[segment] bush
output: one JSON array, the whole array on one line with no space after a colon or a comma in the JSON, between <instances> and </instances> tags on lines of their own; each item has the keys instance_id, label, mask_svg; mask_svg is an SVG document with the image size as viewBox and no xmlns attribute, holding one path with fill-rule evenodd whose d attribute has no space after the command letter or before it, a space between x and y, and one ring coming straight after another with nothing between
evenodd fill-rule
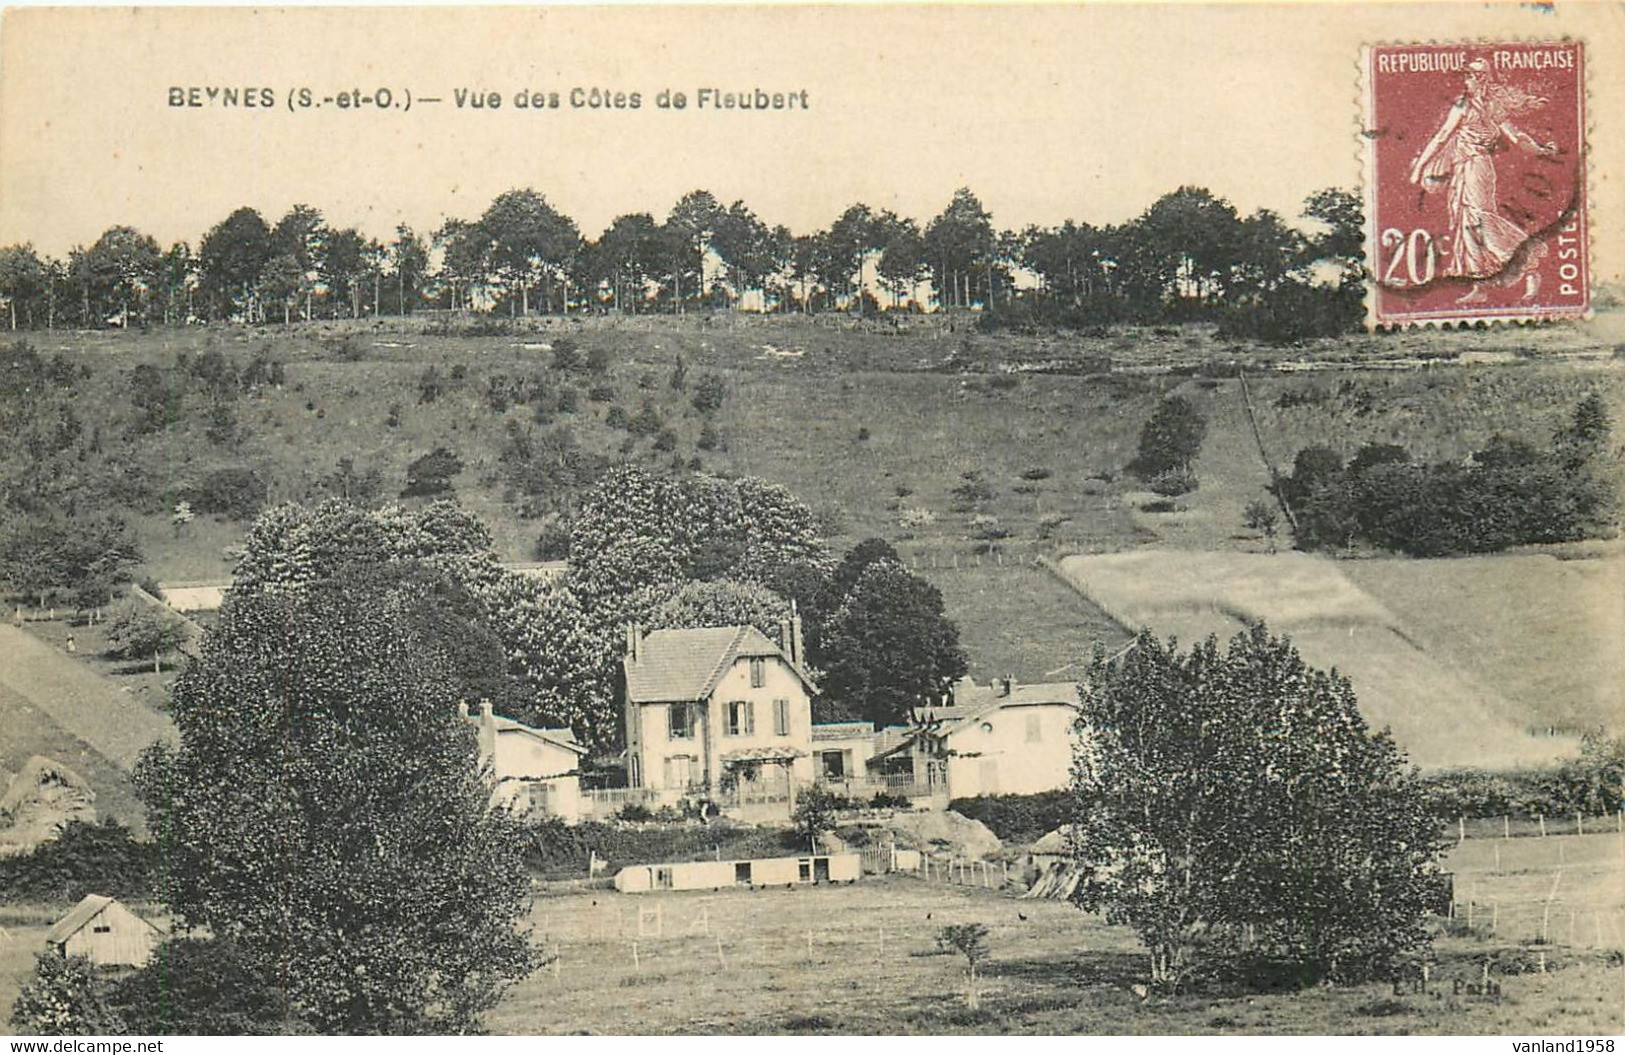
<instances>
[{"instance_id":1,"label":"bush","mask_svg":"<svg viewBox=\"0 0 1625 1055\"><path fill-rule=\"evenodd\" d=\"M1164 474L1177 471L1189 473L1192 463L1199 453L1206 433L1207 421L1185 397L1175 395L1164 398L1142 428L1136 456L1127 468L1143 480L1151 481Z\"/></svg>"},{"instance_id":2,"label":"bush","mask_svg":"<svg viewBox=\"0 0 1625 1055\"><path fill-rule=\"evenodd\" d=\"M112 654L120 658L136 660L159 659L165 654L178 648L186 641L185 627L179 618L143 602L132 601L122 606L109 623L107 632Z\"/></svg>"},{"instance_id":3,"label":"bush","mask_svg":"<svg viewBox=\"0 0 1625 1055\"><path fill-rule=\"evenodd\" d=\"M1153 492L1168 497L1172 497L1188 493L1197 489L1199 483L1195 474L1188 470L1171 469L1157 474L1147 481L1147 485Z\"/></svg>"},{"instance_id":4,"label":"bush","mask_svg":"<svg viewBox=\"0 0 1625 1055\"><path fill-rule=\"evenodd\" d=\"M719 374L708 373L701 376L695 384L691 404L700 413L708 417L713 415L721 409L725 402L727 394L726 382Z\"/></svg>"},{"instance_id":5,"label":"bush","mask_svg":"<svg viewBox=\"0 0 1625 1055\"><path fill-rule=\"evenodd\" d=\"M1057 790L1035 794L981 796L952 800L948 808L966 817L981 822L1002 840L1021 843L1033 841L1071 821L1074 800L1069 790Z\"/></svg>"},{"instance_id":6,"label":"bush","mask_svg":"<svg viewBox=\"0 0 1625 1055\"><path fill-rule=\"evenodd\" d=\"M82 957L62 957L52 950L37 953L35 974L22 988L12 1010L11 1023L20 1033L47 1036L117 1035L127 1031L127 1027L112 1005L108 986L89 961Z\"/></svg>"},{"instance_id":7,"label":"bush","mask_svg":"<svg viewBox=\"0 0 1625 1055\"><path fill-rule=\"evenodd\" d=\"M195 485L183 491L179 498L189 503L195 512L223 515L242 520L251 519L261 511L268 497L268 487L256 471L246 467L229 467L210 471Z\"/></svg>"},{"instance_id":8,"label":"bush","mask_svg":"<svg viewBox=\"0 0 1625 1055\"><path fill-rule=\"evenodd\" d=\"M402 493L406 497L441 495L452 491L451 478L463 470L464 465L454 452L446 448L438 447L431 452L417 459L408 467L406 486Z\"/></svg>"},{"instance_id":9,"label":"bush","mask_svg":"<svg viewBox=\"0 0 1625 1055\"><path fill-rule=\"evenodd\" d=\"M145 899L156 895L159 859L156 845L134 841L129 830L110 817L97 823L69 822L56 838L41 844L28 854L0 858L0 897L12 902L25 901L75 902L93 892L128 899Z\"/></svg>"}]
</instances>

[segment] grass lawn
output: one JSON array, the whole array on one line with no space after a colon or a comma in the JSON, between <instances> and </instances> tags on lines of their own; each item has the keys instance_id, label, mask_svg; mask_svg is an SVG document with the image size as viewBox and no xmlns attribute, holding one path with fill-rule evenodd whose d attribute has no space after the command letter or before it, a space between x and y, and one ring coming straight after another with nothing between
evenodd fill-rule
<instances>
[{"instance_id":1,"label":"grass lawn","mask_svg":"<svg viewBox=\"0 0 1625 1055\"><path fill-rule=\"evenodd\" d=\"M1602 950L1548 947L1547 972L1504 977L1501 1001L1453 993L1455 978L1477 983L1485 958L1524 967L1527 948L1471 936L1442 938L1432 994L1393 995L1390 986L1377 984L1296 992L1182 996L1142 1001L1130 988L1144 980L1145 956L1131 933L1055 901L1022 901L994 892L892 876L834 888L653 895L577 894L538 901L532 921L560 957L558 965L521 984L487 1019L494 1033L670 1033L1385 1034L1613 1033L1621 1029L1620 970ZM991 960L983 971L980 1011L965 1008L963 959L938 953L934 938L944 924L965 922L988 925Z\"/></svg>"}]
</instances>

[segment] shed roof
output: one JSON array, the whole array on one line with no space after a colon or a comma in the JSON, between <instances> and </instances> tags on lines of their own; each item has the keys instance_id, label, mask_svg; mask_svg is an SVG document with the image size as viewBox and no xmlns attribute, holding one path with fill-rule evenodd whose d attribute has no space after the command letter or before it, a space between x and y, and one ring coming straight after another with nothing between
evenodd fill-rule
<instances>
[{"instance_id":1,"label":"shed roof","mask_svg":"<svg viewBox=\"0 0 1625 1055\"><path fill-rule=\"evenodd\" d=\"M100 915L110 906L118 903L114 897L93 894L86 896L72 909L54 924L46 934L47 944L62 944ZM157 930L155 925L130 911L131 916L153 930Z\"/></svg>"},{"instance_id":2,"label":"shed roof","mask_svg":"<svg viewBox=\"0 0 1625 1055\"><path fill-rule=\"evenodd\" d=\"M644 636L638 645L638 659L624 659L628 697L633 702L683 702L707 699L733 662L742 657L776 657L785 661L803 682L811 694L817 689L775 644L753 626L733 626L655 630Z\"/></svg>"}]
</instances>

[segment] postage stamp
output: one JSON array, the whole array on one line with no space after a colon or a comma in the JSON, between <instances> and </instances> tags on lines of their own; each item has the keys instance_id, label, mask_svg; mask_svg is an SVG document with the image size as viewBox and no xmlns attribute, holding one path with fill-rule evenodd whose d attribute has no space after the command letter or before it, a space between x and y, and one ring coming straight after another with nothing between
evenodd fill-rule
<instances>
[{"instance_id":1,"label":"postage stamp","mask_svg":"<svg viewBox=\"0 0 1625 1055\"><path fill-rule=\"evenodd\" d=\"M1396 44L1367 46L1362 60L1367 260L1372 283L1367 321L1377 328L1452 322L1543 320L1585 316L1590 308L1586 180L1585 51L1581 41Z\"/></svg>"}]
</instances>

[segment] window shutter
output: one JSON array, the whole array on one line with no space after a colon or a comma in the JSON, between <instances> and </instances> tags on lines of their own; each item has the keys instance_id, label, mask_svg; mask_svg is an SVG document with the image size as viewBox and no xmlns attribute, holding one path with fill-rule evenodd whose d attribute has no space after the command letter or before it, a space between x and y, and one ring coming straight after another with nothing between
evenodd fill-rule
<instances>
[{"instance_id":1,"label":"window shutter","mask_svg":"<svg viewBox=\"0 0 1625 1055\"><path fill-rule=\"evenodd\" d=\"M779 736L788 736L790 731L789 701L785 699L775 699L774 706L775 734Z\"/></svg>"},{"instance_id":2,"label":"window shutter","mask_svg":"<svg viewBox=\"0 0 1625 1055\"><path fill-rule=\"evenodd\" d=\"M754 734L754 701L747 701L745 705L745 730L746 735L750 735Z\"/></svg>"}]
</instances>

